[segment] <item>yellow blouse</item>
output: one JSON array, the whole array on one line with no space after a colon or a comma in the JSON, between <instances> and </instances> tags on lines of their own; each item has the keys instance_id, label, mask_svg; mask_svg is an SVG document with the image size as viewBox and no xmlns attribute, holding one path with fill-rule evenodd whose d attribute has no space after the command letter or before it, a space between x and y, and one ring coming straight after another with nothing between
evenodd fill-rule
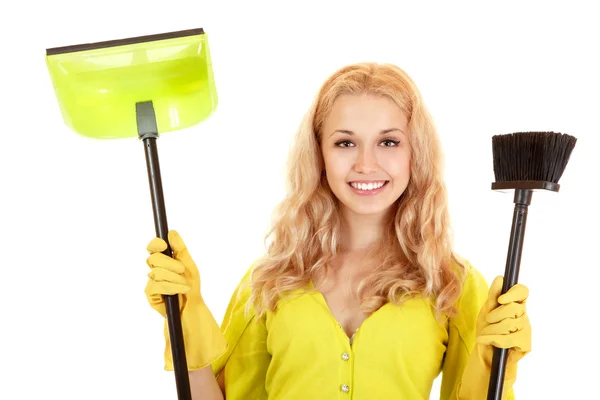
<instances>
[{"instance_id":1,"label":"yellow blouse","mask_svg":"<svg viewBox=\"0 0 600 400\"><path fill-rule=\"evenodd\" d=\"M436 321L432 306L422 298L413 298L399 306L387 303L367 318L350 340L331 312L321 292L300 291L297 296L281 300L275 312L269 312L260 320L244 315L244 308L250 289L241 290L239 285L227 308L221 329L229 344L228 351L212 364L215 375L225 373L225 400L297 400L334 400L338 399L369 400L390 399L429 400L433 381L442 373L440 400L454 400L463 369L475 344L475 324L480 309L487 297L488 285L480 272L467 263L467 274L458 304L459 314L445 323ZM512 390L507 399L515 399ZM249 269L242 281L249 279Z\"/></svg>"}]
</instances>

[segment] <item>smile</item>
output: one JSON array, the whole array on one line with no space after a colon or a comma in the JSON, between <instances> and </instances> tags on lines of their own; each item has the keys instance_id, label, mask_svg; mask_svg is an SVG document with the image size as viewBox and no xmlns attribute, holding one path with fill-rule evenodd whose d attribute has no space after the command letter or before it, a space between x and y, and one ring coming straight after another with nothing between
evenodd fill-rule
<instances>
[{"instance_id":1,"label":"smile","mask_svg":"<svg viewBox=\"0 0 600 400\"><path fill-rule=\"evenodd\" d=\"M388 184L389 181L354 181L347 184L352 188L355 193L363 195L369 195L376 194L382 191L384 187Z\"/></svg>"}]
</instances>

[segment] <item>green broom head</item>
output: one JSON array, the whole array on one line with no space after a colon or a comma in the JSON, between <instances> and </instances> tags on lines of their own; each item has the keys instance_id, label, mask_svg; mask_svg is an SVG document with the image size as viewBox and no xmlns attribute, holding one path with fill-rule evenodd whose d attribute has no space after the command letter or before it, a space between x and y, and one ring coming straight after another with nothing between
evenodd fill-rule
<instances>
[{"instance_id":1,"label":"green broom head","mask_svg":"<svg viewBox=\"0 0 600 400\"><path fill-rule=\"evenodd\" d=\"M530 131L498 135L492 136L493 165L496 182L492 183L492 189L543 189L557 191L560 187L558 183L566 167L576 143L577 139L571 135L549 131Z\"/></svg>"},{"instance_id":2,"label":"green broom head","mask_svg":"<svg viewBox=\"0 0 600 400\"><path fill-rule=\"evenodd\" d=\"M81 136L99 139L118 139L138 136L138 104L142 103L152 107L152 118L158 132L163 133L191 127L207 119L216 109L218 101L207 37L203 28L188 30L47 49L46 54L46 63L62 116L66 125Z\"/></svg>"}]
</instances>

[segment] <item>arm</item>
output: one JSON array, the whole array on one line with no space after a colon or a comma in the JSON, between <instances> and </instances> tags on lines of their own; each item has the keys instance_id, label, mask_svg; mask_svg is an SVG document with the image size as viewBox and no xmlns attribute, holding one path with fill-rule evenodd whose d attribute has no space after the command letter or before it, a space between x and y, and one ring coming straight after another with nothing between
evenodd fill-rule
<instances>
[{"instance_id":1,"label":"arm","mask_svg":"<svg viewBox=\"0 0 600 400\"><path fill-rule=\"evenodd\" d=\"M221 324L221 331L228 344L226 351L209 366L190 372L190 381L192 396L192 400L225 400L227 392L235 398L261 399L266 397L266 392L264 388L266 373L269 364L270 358L266 349L266 327L262 321L256 322L252 313L246 315L244 310L250 294L248 288L243 287L248 283L252 267L250 267L232 295ZM225 381L227 375L228 385Z\"/></svg>"},{"instance_id":2,"label":"arm","mask_svg":"<svg viewBox=\"0 0 600 400\"><path fill-rule=\"evenodd\" d=\"M448 341L442 368L442 379L440 400L456 400L464 370L468 362L475 344L475 330L478 313L487 296L488 287L484 277L467 262L462 260L466 268L466 274L461 295L456 304L458 311L457 315L448 320Z\"/></svg>"},{"instance_id":3,"label":"arm","mask_svg":"<svg viewBox=\"0 0 600 400\"><path fill-rule=\"evenodd\" d=\"M189 372L191 395L192 393L192 400L224 400L224 381L222 373L216 380L213 372L212 367L208 366L201 369L192 371Z\"/></svg>"},{"instance_id":4,"label":"arm","mask_svg":"<svg viewBox=\"0 0 600 400\"><path fill-rule=\"evenodd\" d=\"M246 315L245 308L250 296L250 290L247 286L253 266L251 266L239 283L231 298L223 318L221 329L229 347L226 352L212 363L212 372L215 376L225 398L262 400L267 398L265 386L266 376L271 357L267 349L267 337L266 318L257 319L252 308Z\"/></svg>"},{"instance_id":5,"label":"arm","mask_svg":"<svg viewBox=\"0 0 600 400\"><path fill-rule=\"evenodd\" d=\"M253 266L250 267L232 295L220 327L213 318L200 293L200 278L196 267L180 237L175 231L170 231L169 239L174 259L162 254L167 244L161 239L155 238L148 247L151 255L148 259L148 265L153 269L150 273L146 293L151 306L165 317L165 307L162 294L180 294L181 318L193 400L220 400L226 397L259 399L266 398L265 384L266 372L270 359L266 346L266 327L263 319L255 320L253 312L245 314L245 307L250 295L248 284ZM164 349L165 369L172 371L173 367L167 325L165 320L164 332L166 344Z\"/></svg>"},{"instance_id":6,"label":"arm","mask_svg":"<svg viewBox=\"0 0 600 400\"><path fill-rule=\"evenodd\" d=\"M514 400L513 386L517 378L517 364L531 349L531 328L525 305L529 293L527 287L518 283L511 288L502 296L503 276L498 276L492 283L486 301L479 312L476 324L476 341L462 376L461 384L458 391L458 400L480 399L487 395L491 372L491 367L494 349L499 348L509 349L508 357L503 384L502 400Z\"/></svg>"},{"instance_id":7,"label":"arm","mask_svg":"<svg viewBox=\"0 0 600 400\"><path fill-rule=\"evenodd\" d=\"M185 349L190 381L190 388L193 400L224 400L223 392L216 381L211 365L228 350L228 344L213 316L202 298L200 287L200 278L198 270L182 239L176 231L169 231L169 242L173 251L173 258L162 253L167 247L166 242L159 238L153 239L148 246L149 255L147 262L151 269L145 292L151 307L159 312L165 318L164 325L165 346L164 351L164 369L170 371L174 370L165 306L163 295L179 295L181 321L185 344Z\"/></svg>"},{"instance_id":8,"label":"arm","mask_svg":"<svg viewBox=\"0 0 600 400\"><path fill-rule=\"evenodd\" d=\"M524 303L528 290L522 285L515 285L506 295L498 297L502 286L502 277L496 278L490 288L481 274L467 262L467 274L460 299L457 303L459 314L449 320L448 328L449 336L443 367L442 389L440 400L480 400L486 398L491 369L491 358L493 354L493 346L511 349L504 383L503 400L515 400L512 387L516 379L516 362L530 350L530 328L525 309Z\"/></svg>"}]
</instances>

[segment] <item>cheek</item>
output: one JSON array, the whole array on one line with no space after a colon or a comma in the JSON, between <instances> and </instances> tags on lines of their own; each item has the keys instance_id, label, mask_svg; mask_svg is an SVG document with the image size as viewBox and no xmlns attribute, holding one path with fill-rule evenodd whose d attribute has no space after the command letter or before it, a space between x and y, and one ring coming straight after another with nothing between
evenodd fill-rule
<instances>
[{"instance_id":1,"label":"cheek","mask_svg":"<svg viewBox=\"0 0 600 400\"><path fill-rule=\"evenodd\" d=\"M403 154L397 154L389 156L384 158L381 163L385 169L387 173L396 178L407 178L410 174L410 156Z\"/></svg>"},{"instance_id":2,"label":"cheek","mask_svg":"<svg viewBox=\"0 0 600 400\"><path fill-rule=\"evenodd\" d=\"M345 178L352 166L352 160L348 153L336 152L324 152L323 157L325 168L328 176L333 177L341 177Z\"/></svg>"}]
</instances>

